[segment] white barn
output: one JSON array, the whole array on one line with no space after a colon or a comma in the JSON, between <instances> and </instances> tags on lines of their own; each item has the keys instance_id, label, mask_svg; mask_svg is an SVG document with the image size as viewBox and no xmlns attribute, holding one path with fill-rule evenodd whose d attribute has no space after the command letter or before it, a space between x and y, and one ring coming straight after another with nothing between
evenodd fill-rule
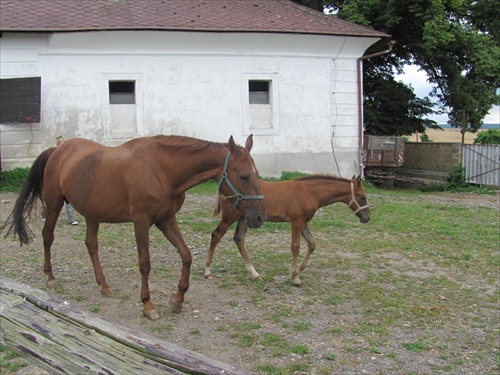
<instances>
[{"instance_id":1,"label":"white barn","mask_svg":"<svg viewBox=\"0 0 500 375\"><path fill-rule=\"evenodd\" d=\"M136 137L160 134L184 135L225 143L231 134L240 145L250 133L254 134L253 157L262 176L279 176L283 170L334 174L348 177L359 172L362 128L359 119L358 60L370 46L389 35L340 20L286 0L102 0L12 0L0 2L0 66L1 82L0 141L2 170L28 166L42 150L54 145L56 136L87 138L108 145L116 145Z\"/></svg>"}]
</instances>

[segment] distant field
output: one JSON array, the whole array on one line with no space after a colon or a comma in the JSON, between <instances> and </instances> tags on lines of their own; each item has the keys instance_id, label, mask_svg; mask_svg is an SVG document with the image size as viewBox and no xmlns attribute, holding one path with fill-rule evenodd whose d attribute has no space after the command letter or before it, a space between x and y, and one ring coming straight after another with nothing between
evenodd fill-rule
<instances>
[{"instance_id":1,"label":"distant field","mask_svg":"<svg viewBox=\"0 0 500 375\"><path fill-rule=\"evenodd\" d=\"M456 142L460 143L462 139L462 134L460 133L460 129L447 129L441 130L427 129L426 133L430 139L434 142ZM477 133L465 132L464 144L473 144L477 136ZM415 134L407 138L413 142L418 140L420 142L421 133Z\"/></svg>"}]
</instances>

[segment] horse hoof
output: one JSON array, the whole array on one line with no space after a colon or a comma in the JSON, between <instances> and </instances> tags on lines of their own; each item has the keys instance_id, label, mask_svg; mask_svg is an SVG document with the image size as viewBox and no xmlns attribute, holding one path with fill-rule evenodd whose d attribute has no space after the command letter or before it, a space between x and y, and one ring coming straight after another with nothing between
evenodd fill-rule
<instances>
[{"instance_id":1,"label":"horse hoof","mask_svg":"<svg viewBox=\"0 0 500 375\"><path fill-rule=\"evenodd\" d=\"M152 320L157 320L161 317L160 316L156 309L153 310L148 312L143 312L144 315L147 319Z\"/></svg>"},{"instance_id":2,"label":"horse hoof","mask_svg":"<svg viewBox=\"0 0 500 375\"><path fill-rule=\"evenodd\" d=\"M205 277L205 278L210 280L213 279L213 278L211 274L207 274L203 276Z\"/></svg>"},{"instance_id":3,"label":"horse hoof","mask_svg":"<svg viewBox=\"0 0 500 375\"><path fill-rule=\"evenodd\" d=\"M58 281L54 279L55 280L48 280L46 283L47 288L52 289L54 289L58 287L59 285Z\"/></svg>"},{"instance_id":4,"label":"horse hoof","mask_svg":"<svg viewBox=\"0 0 500 375\"><path fill-rule=\"evenodd\" d=\"M101 294L106 297L109 297L110 298L114 296L113 292L111 288L107 288L109 289L101 289Z\"/></svg>"},{"instance_id":5,"label":"horse hoof","mask_svg":"<svg viewBox=\"0 0 500 375\"><path fill-rule=\"evenodd\" d=\"M303 286L302 285L302 281L299 279L294 279L293 282L294 286L299 287Z\"/></svg>"},{"instance_id":6,"label":"horse hoof","mask_svg":"<svg viewBox=\"0 0 500 375\"><path fill-rule=\"evenodd\" d=\"M171 295L169 306L170 304L170 311L174 313L180 313L182 310L182 303L180 303L172 296Z\"/></svg>"}]
</instances>

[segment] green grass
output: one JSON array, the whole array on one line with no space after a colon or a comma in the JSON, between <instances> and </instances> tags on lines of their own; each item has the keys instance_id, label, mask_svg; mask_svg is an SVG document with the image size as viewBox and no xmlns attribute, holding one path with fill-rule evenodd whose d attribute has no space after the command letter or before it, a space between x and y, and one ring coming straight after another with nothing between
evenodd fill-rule
<instances>
[{"instance_id":1,"label":"green grass","mask_svg":"<svg viewBox=\"0 0 500 375\"><path fill-rule=\"evenodd\" d=\"M268 349L273 357L282 357L291 354L306 355L309 353L309 349L304 345L299 344L295 345L292 344L279 335L272 333L264 333L261 335L259 335L256 341L257 345L260 345Z\"/></svg>"},{"instance_id":2,"label":"green grass","mask_svg":"<svg viewBox=\"0 0 500 375\"><path fill-rule=\"evenodd\" d=\"M417 352L419 353L431 347L430 346L430 345L424 341L420 340L416 341L418 342L413 342L405 343L404 342L403 347L408 350Z\"/></svg>"},{"instance_id":3,"label":"green grass","mask_svg":"<svg viewBox=\"0 0 500 375\"><path fill-rule=\"evenodd\" d=\"M262 327L261 324L257 323L245 322L240 322L242 323L235 324L234 323L233 328L238 331L241 331L246 332L246 331L259 329Z\"/></svg>"},{"instance_id":4,"label":"green grass","mask_svg":"<svg viewBox=\"0 0 500 375\"><path fill-rule=\"evenodd\" d=\"M310 371L310 367L306 365L300 364L294 364L286 366L282 368L275 366L271 364L258 365L258 370L260 374L273 375L283 375L304 374L308 374Z\"/></svg>"},{"instance_id":5,"label":"green grass","mask_svg":"<svg viewBox=\"0 0 500 375\"><path fill-rule=\"evenodd\" d=\"M152 332L159 333L164 333L172 331L174 329L173 325L169 324L165 324L159 327L156 327L152 328Z\"/></svg>"},{"instance_id":6,"label":"green grass","mask_svg":"<svg viewBox=\"0 0 500 375\"><path fill-rule=\"evenodd\" d=\"M215 194L217 190L217 181L213 180L210 180L195 186L188 191L188 193L205 194Z\"/></svg>"},{"instance_id":7,"label":"green grass","mask_svg":"<svg viewBox=\"0 0 500 375\"><path fill-rule=\"evenodd\" d=\"M16 169L5 171L0 171L0 191L5 192L9 191L14 192L19 192L20 188L26 177L29 171L29 168L14 168Z\"/></svg>"},{"instance_id":8,"label":"green grass","mask_svg":"<svg viewBox=\"0 0 500 375\"><path fill-rule=\"evenodd\" d=\"M309 225L316 239L316 251L302 277L304 283L303 290L311 291L310 304L320 303L333 308L332 313L339 316L334 320L342 320L342 315L353 311L348 306L356 300L357 311L363 318L340 328L332 325L331 333L333 337L345 334L370 338L370 344L365 350L354 345L352 349L361 353L366 350L373 355L384 355L397 361L397 350L386 348L385 342L395 327L403 327L409 320L412 329L424 333L420 340L401 343L403 349L416 354L437 349L447 360L447 372L454 372L467 362L462 358L452 359L456 348L452 336L442 342L433 343L431 334L425 336L426 331L443 329L443 325L452 329L459 329L463 324L474 327L485 318L475 317L478 306L494 310L499 297L498 290L488 297L469 285L471 278L481 279L483 285L496 285L500 263L497 246L500 242L499 217L495 207L466 207L443 203L430 203L429 194L416 191L381 191L368 187L368 201L371 206L372 218L369 224L363 225L341 204L323 208L321 219L314 219ZM251 230L247 239L247 245L255 267L267 283L287 275L290 260L289 241L289 228L276 228ZM259 301L259 306L267 306L271 320L295 332L308 331L311 327L298 310L289 305L276 305L264 298ZM256 345L271 346L271 356L286 356L292 344L282 337L252 334L245 338L248 346ZM256 237L265 232L280 235L280 230L284 231L285 243L277 244L279 251L269 251L270 244L263 245ZM217 252L234 266L243 268L238 261L239 254L228 250L227 244ZM482 324L481 328L487 332L484 345L492 350L497 340L494 327ZM322 272L334 273L337 280L343 280L342 284L329 285L319 282ZM260 373L286 373L286 367L258 366ZM288 280L276 284L284 293L290 293L291 284ZM262 284L252 282L244 285L258 294ZM350 254L348 259L338 255L337 251ZM332 354L328 356L338 363L339 357Z\"/></svg>"},{"instance_id":9,"label":"green grass","mask_svg":"<svg viewBox=\"0 0 500 375\"><path fill-rule=\"evenodd\" d=\"M313 325L311 322L305 321L299 321L295 323L294 323L292 327L295 331L307 331L311 329Z\"/></svg>"},{"instance_id":10,"label":"green grass","mask_svg":"<svg viewBox=\"0 0 500 375\"><path fill-rule=\"evenodd\" d=\"M4 346L0 344L0 373L14 373L18 372L21 368L26 366L27 364L26 362L22 361L18 355L13 353Z\"/></svg>"}]
</instances>

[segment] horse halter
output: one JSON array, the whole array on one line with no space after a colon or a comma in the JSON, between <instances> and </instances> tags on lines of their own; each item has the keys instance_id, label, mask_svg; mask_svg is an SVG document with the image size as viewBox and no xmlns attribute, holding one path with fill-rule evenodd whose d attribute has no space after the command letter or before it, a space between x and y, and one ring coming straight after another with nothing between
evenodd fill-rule
<instances>
[{"instance_id":1,"label":"horse halter","mask_svg":"<svg viewBox=\"0 0 500 375\"><path fill-rule=\"evenodd\" d=\"M244 195L238 192L234 185L230 181L227 173L227 169L231 152L228 152L225 162L223 171L220 179L218 183L218 189L219 193L224 199L237 198L232 205L233 208L236 208L240 202L240 201L244 200L259 199L264 199L264 195ZM225 196L220 192L221 184L225 181L230 188L234 194L233 196Z\"/></svg>"},{"instance_id":2,"label":"horse halter","mask_svg":"<svg viewBox=\"0 0 500 375\"><path fill-rule=\"evenodd\" d=\"M354 184L355 183L351 182L351 195L352 197L348 205L350 207L352 203L356 203L355 204L357 207L357 209L352 213L356 214L360 211L364 209L369 207L368 205L360 206L360 205L356 199L355 197L354 190Z\"/></svg>"}]
</instances>

